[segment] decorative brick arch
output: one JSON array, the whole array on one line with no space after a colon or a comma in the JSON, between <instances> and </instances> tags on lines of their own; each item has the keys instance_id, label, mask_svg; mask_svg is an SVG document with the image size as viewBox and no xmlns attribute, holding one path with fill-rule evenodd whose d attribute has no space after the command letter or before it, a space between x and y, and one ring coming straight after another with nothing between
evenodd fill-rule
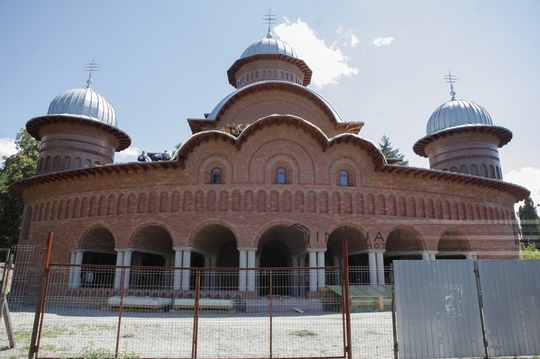
<instances>
[{"instance_id":1,"label":"decorative brick arch","mask_svg":"<svg viewBox=\"0 0 540 359\"><path fill-rule=\"evenodd\" d=\"M78 248L83 249L106 253L115 253L115 239L110 228L108 228L104 223L98 223L87 230L81 235L78 241Z\"/></svg>"},{"instance_id":2,"label":"decorative brick arch","mask_svg":"<svg viewBox=\"0 0 540 359\"><path fill-rule=\"evenodd\" d=\"M421 235L418 231L411 227L405 226L398 226L391 231L387 239L386 244L386 253L402 253L406 254L411 253L419 253L425 250L426 246L424 241Z\"/></svg>"},{"instance_id":3,"label":"decorative brick arch","mask_svg":"<svg viewBox=\"0 0 540 359\"><path fill-rule=\"evenodd\" d=\"M449 228L444 230L440 237L438 241L437 249L438 251L437 256L440 257L449 256L464 255L471 251L470 244L462 232L456 229Z\"/></svg>"},{"instance_id":4,"label":"decorative brick arch","mask_svg":"<svg viewBox=\"0 0 540 359\"><path fill-rule=\"evenodd\" d=\"M129 247L144 252L146 251L154 253L168 254L172 254L173 250L173 238L171 234L172 232L165 223L158 222L149 222L142 224L135 229L129 241Z\"/></svg>"},{"instance_id":5,"label":"decorative brick arch","mask_svg":"<svg viewBox=\"0 0 540 359\"><path fill-rule=\"evenodd\" d=\"M198 251L215 255L219 254L221 248L228 243L234 242L236 248L238 245L238 235L232 226L225 222L221 221L208 221L210 222L205 222L199 225L190 233L188 242L189 246Z\"/></svg>"}]
</instances>

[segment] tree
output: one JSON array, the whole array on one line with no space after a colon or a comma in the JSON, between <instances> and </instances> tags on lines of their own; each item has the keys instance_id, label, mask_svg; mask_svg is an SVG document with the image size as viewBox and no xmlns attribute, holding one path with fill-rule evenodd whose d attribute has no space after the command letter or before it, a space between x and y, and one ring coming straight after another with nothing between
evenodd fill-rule
<instances>
[{"instance_id":1,"label":"tree","mask_svg":"<svg viewBox=\"0 0 540 359\"><path fill-rule=\"evenodd\" d=\"M31 137L29 133L22 128L17 135L15 141L17 151L14 155L8 156L3 156L4 163L0 169L0 247L6 247L17 243L19 235L24 204L23 199L9 192L9 186L14 182L34 176L36 173L36 168L40 145L38 141Z\"/></svg>"},{"instance_id":2,"label":"tree","mask_svg":"<svg viewBox=\"0 0 540 359\"><path fill-rule=\"evenodd\" d=\"M524 245L526 244L522 242L520 244L522 256L522 259L527 260L540 260L540 250L535 247L533 243L529 243L528 245Z\"/></svg>"},{"instance_id":3,"label":"tree","mask_svg":"<svg viewBox=\"0 0 540 359\"><path fill-rule=\"evenodd\" d=\"M384 134L383 135L382 139L381 137L381 141L379 144L380 149L387 160L390 159L399 159L402 161L398 164L404 165L408 165L409 161L405 159L405 155L400 153L399 148L394 149L392 146L390 141L388 137Z\"/></svg>"},{"instance_id":4,"label":"tree","mask_svg":"<svg viewBox=\"0 0 540 359\"><path fill-rule=\"evenodd\" d=\"M519 206L518 211L518 215L522 237L522 243L532 244L531 243L538 247L540 246L540 219L538 215L536 207L533 200L529 196L524 202L523 206Z\"/></svg>"}]
</instances>

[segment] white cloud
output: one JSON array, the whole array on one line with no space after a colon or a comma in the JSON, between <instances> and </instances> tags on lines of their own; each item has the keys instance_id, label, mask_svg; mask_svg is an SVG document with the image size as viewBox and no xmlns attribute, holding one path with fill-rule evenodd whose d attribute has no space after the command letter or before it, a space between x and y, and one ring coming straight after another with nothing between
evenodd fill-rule
<instances>
[{"instance_id":1,"label":"white cloud","mask_svg":"<svg viewBox=\"0 0 540 359\"><path fill-rule=\"evenodd\" d=\"M392 37L387 37L385 38L376 38L373 42L374 45L378 47L383 46L388 46L393 42L396 40Z\"/></svg>"},{"instance_id":2,"label":"white cloud","mask_svg":"<svg viewBox=\"0 0 540 359\"><path fill-rule=\"evenodd\" d=\"M285 19L286 22L279 25L274 28L275 33L279 39L288 43L307 64L313 70L312 84L317 87L321 88L329 84L335 84L341 76L345 76L349 77L358 73L358 69L351 67L346 62L350 59L342 53L339 49L335 48L335 43L330 46L325 44L324 40L319 39L311 28L299 18L295 24ZM351 44L356 40L351 39Z\"/></svg>"},{"instance_id":3,"label":"white cloud","mask_svg":"<svg viewBox=\"0 0 540 359\"><path fill-rule=\"evenodd\" d=\"M15 140L10 138L0 138L0 164L3 164L3 156L10 156L16 153L17 152L15 144Z\"/></svg>"},{"instance_id":4,"label":"white cloud","mask_svg":"<svg viewBox=\"0 0 540 359\"><path fill-rule=\"evenodd\" d=\"M504 180L508 182L514 183L522 186L528 189L531 193L531 197L535 204L540 204L540 170L532 167L523 167L519 171L513 170L508 173L504 175Z\"/></svg>"},{"instance_id":5,"label":"white cloud","mask_svg":"<svg viewBox=\"0 0 540 359\"><path fill-rule=\"evenodd\" d=\"M337 34L346 40L346 42L342 45L346 46L350 46L351 48L355 48L359 43L359 41L357 37L353 34L352 30L350 30L344 31L340 26L337 31Z\"/></svg>"},{"instance_id":6,"label":"white cloud","mask_svg":"<svg viewBox=\"0 0 540 359\"><path fill-rule=\"evenodd\" d=\"M115 162L136 162L137 158L140 153L141 152L139 148L135 147L130 147L128 148L115 154Z\"/></svg>"}]
</instances>

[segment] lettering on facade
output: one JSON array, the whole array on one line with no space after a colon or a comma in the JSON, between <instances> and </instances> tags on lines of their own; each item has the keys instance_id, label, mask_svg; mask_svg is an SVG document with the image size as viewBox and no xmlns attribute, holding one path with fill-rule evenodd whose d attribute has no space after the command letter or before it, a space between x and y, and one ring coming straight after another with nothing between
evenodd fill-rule
<instances>
[{"instance_id":1,"label":"lettering on facade","mask_svg":"<svg viewBox=\"0 0 540 359\"><path fill-rule=\"evenodd\" d=\"M339 233L339 238L337 235L324 232L324 239L326 243L333 242L340 245L341 241L346 240L350 243L365 243L365 247L368 249L385 249L386 245L386 240L380 231L378 231L372 241L370 237L370 233L366 231L366 236L362 236L361 232L345 229L341 229ZM309 229L301 224L297 223L286 228L283 233L283 237L286 244L292 249L304 248L309 246L311 238ZM319 242L319 232L316 232L316 242Z\"/></svg>"}]
</instances>

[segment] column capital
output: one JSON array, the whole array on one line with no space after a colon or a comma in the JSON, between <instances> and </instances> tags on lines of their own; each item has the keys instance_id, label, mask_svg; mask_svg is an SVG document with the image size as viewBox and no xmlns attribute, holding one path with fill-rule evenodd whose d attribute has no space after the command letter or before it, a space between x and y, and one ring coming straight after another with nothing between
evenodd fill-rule
<instances>
[{"instance_id":1,"label":"column capital","mask_svg":"<svg viewBox=\"0 0 540 359\"><path fill-rule=\"evenodd\" d=\"M175 251L191 251L195 248L191 247L173 247L172 249Z\"/></svg>"},{"instance_id":2,"label":"column capital","mask_svg":"<svg viewBox=\"0 0 540 359\"><path fill-rule=\"evenodd\" d=\"M387 251L383 249L369 249L368 248L367 253L384 253Z\"/></svg>"},{"instance_id":3,"label":"column capital","mask_svg":"<svg viewBox=\"0 0 540 359\"><path fill-rule=\"evenodd\" d=\"M310 253L311 252L319 253L317 252L324 252L322 253L326 252L327 249L325 248L307 248L306 251L306 252Z\"/></svg>"},{"instance_id":4,"label":"column capital","mask_svg":"<svg viewBox=\"0 0 540 359\"><path fill-rule=\"evenodd\" d=\"M113 249L117 252L133 252L136 250L133 248L115 248Z\"/></svg>"},{"instance_id":5,"label":"column capital","mask_svg":"<svg viewBox=\"0 0 540 359\"><path fill-rule=\"evenodd\" d=\"M255 252L259 249L255 247L237 247L237 250L240 251L242 250L248 252Z\"/></svg>"}]
</instances>

